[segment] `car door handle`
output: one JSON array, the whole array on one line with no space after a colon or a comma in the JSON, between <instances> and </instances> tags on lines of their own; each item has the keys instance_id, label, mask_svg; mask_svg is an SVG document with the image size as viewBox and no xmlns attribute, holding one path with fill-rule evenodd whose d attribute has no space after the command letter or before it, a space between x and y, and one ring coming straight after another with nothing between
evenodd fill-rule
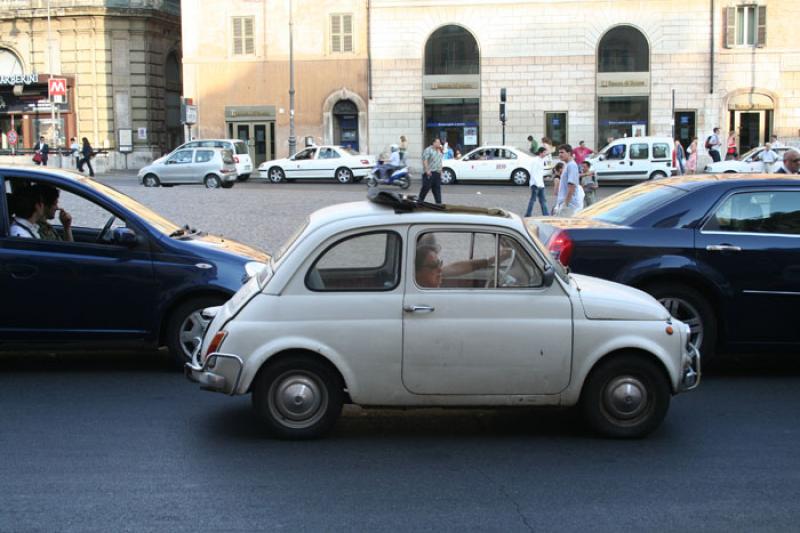
<instances>
[{"instance_id":1,"label":"car door handle","mask_svg":"<svg viewBox=\"0 0 800 533\"><path fill-rule=\"evenodd\" d=\"M431 313L436 309L432 306L422 305L404 305L404 311L411 313Z\"/></svg>"},{"instance_id":2,"label":"car door handle","mask_svg":"<svg viewBox=\"0 0 800 533\"><path fill-rule=\"evenodd\" d=\"M36 275L38 270L36 267L29 265L22 265L19 264L15 265L7 265L6 269L10 274L13 279L27 279L31 278Z\"/></svg>"},{"instance_id":3,"label":"car door handle","mask_svg":"<svg viewBox=\"0 0 800 533\"><path fill-rule=\"evenodd\" d=\"M626 164L625 163L624 161L621 161L617 164L622 165Z\"/></svg>"},{"instance_id":4,"label":"car door handle","mask_svg":"<svg viewBox=\"0 0 800 533\"><path fill-rule=\"evenodd\" d=\"M712 251L741 251L741 247L732 245L728 245L722 244L724 245L708 245L705 250Z\"/></svg>"}]
</instances>

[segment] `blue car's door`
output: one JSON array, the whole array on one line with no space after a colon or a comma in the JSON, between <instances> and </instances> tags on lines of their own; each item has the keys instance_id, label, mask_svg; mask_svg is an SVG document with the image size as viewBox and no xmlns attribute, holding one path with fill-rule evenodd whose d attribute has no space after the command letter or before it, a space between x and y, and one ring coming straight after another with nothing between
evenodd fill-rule
<instances>
[{"instance_id":1,"label":"blue car's door","mask_svg":"<svg viewBox=\"0 0 800 533\"><path fill-rule=\"evenodd\" d=\"M0 227L0 294L4 295L0 313L0 342L22 341L27 343L90 340L133 340L152 335L156 294L148 237L140 227L137 232L139 242L129 246L114 244L109 238L99 239L102 229L112 216L116 215L109 225L110 229L127 225L122 213L113 213L90 198L62 190L60 203L74 218L74 242L42 240L9 236L7 220ZM64 231L54 219L54 225L58 231Z\"/></svg>"},{"instance_id":2,"label":"blue car's door","mask_svg":"<svg viewBox=\"0 0 800 533\"><path fill-rule=\"evenodd\" d=\"M727 337L731 342L767 344L778 343L800 343L800 329L792 325L792 319L800 306L800 188L777 190L738 191L724 199L696 236L697 259L719 272L728 285L727 290L733 299L723 309L727 320Z\"/></svg>"}]
</instances>

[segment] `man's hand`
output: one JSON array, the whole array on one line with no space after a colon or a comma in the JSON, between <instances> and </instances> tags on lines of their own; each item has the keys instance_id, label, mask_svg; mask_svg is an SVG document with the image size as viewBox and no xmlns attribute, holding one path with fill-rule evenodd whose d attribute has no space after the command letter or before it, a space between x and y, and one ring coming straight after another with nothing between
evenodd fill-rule
<instances>
[{"instance_id":1,"label":"man's hand","mask_svg":"<svg viewBox=\"0 0 800 533\"><path fill-rule=\"evenodd\" d=\"M59 219L64 229L70 228L72 223L72 216L68 212L60 208Z\"/></svg>"}]
</instances>

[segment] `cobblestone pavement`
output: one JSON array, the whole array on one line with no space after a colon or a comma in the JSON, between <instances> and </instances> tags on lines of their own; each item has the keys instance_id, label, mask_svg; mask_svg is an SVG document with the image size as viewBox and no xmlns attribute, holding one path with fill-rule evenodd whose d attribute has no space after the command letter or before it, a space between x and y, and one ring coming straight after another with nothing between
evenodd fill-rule
<instances>
[{"instance_id":1,"label":"cobblestone pavement","mask_svg":"<svg viewBox=\"0 0 800 533\"><path fill-rule=\"evenodd\" d=\"M314 210L333 204L365 200L367 188L364 184L343 185L332 183L311 183L274 184L259 182L239 183L229 190L208 190L201 186L180 186L161 188L146 188L135 184L133 180L111 177L100 179L105 183L134 198L179 225L187 224L207 232L225 236L270 251L276 250L303 220ZM507 185L487 184L483 185L456 185L443 188L443 200L447 203L503 208L520 214L524 213L529 197L529 188ZM622 189L621 187L603 187L600 196L604 197ZM414 182L408 193L418 193L418 184ZM552 198L548 197L549 204L552 208ZM539 213L538 203L534 214Z\"/></svg>"}]
</instances>

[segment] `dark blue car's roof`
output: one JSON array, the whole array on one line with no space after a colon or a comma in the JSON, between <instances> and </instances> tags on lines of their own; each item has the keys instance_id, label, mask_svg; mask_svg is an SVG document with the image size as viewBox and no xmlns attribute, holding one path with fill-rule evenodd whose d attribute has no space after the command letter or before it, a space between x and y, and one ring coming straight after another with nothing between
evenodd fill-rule
<instances>
[{"instance_id":1,"label":"dark blue car's roof","mask_svg":"<svg viewBox=\"0 0 800 533\"><path fill-rule=\"evenodd\" d=\"M730 185L731 186L761 186L800 185L800 176L796 176L781 174L714 174L712 175L697 175L683 176L663 179L658 181L659 184L674 186L688 191L692 191L704 188Z\"/></svg>"}]
</instances>

